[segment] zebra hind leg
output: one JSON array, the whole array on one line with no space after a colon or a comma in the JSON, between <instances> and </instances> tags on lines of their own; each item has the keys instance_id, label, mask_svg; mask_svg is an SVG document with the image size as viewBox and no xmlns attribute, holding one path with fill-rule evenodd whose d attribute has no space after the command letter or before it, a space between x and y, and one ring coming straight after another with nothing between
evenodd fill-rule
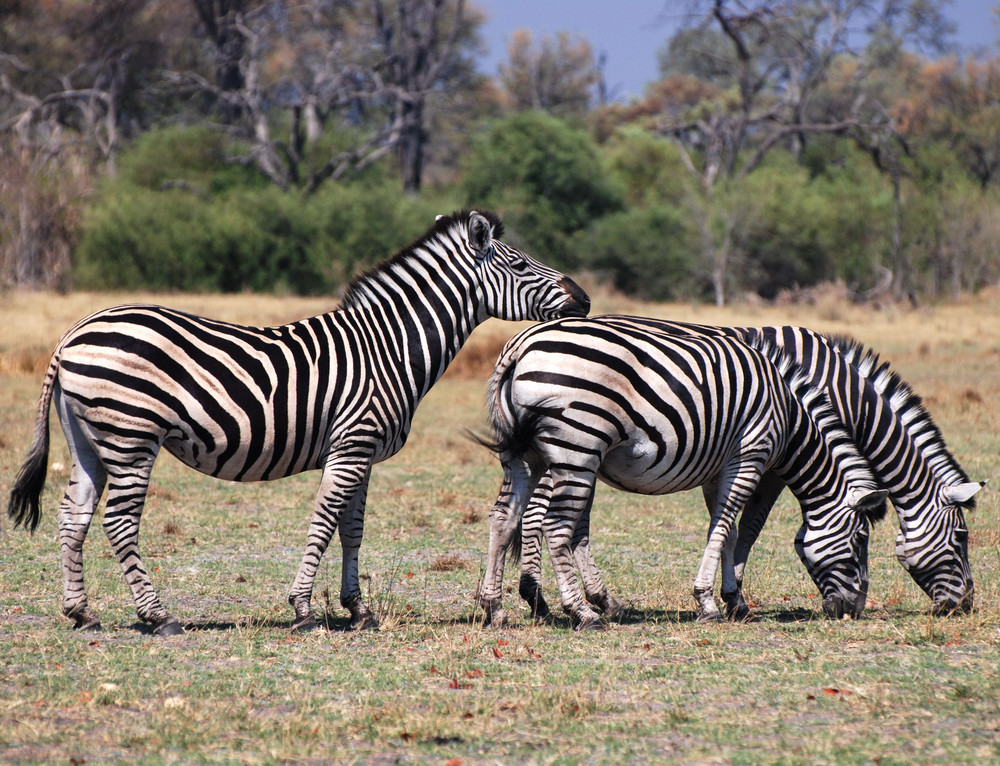
<instances>
[{"instance_id":1,"label":"zebra hind leg","mask_svg":"<svg viewBox=\"0 0 1000 766\"><path fill-rule=\"evenodd\" d=\"M99 630L101 626L99 617L89 606L83 578L83 545L104 486L104 471L99 462L91 463L91 471L79 463L75 455L69 483L59 509L59 531L63 577L62 613L73 621L75 630Z\"/></svg>"},{"instance_id":2,"label":"zebra hind leg","mask_svg":"<svg viewBox=\"0 0 1000 766\"><path fill-rule=\"evenodd\" d=\"M99 617L89 606L84 583L83 558L84 542L107 481L107 473L94 445L66 405L61 388L56 386L54 396L55 405L71 456L71 469L69 481L59 508L58 518L63 584L62 613L74 622L74 628L80 630L99 630L101 626Z\"/></svg>"},{"instance_id":3,"label":"zebra hind leg","mask_svg":"<svg viewBox=\"0 0 1000 766\"><path fill-rule=\"evenodd\" d=\"M572 540L582 513L588 508L593 492L596 475L583 469L572 471L553 471L553 498L544 520L544 529L549 548L550 557L559 587L563 610L571 616L576 630L598 630L604 627L598 614L589 607L577 579L574 557L572 551Z\"/></svg>"},{"instance_id":4,"label":"zebra hind leg","mask_svg":"<svg viewBox=\"0 0 1000 766\"><path fill-rule=\"evenodd\" d=\"M128 465L128 472L113 473L110 477L103 527L121 567L134 599L138 616L143 621L153 626L155 635L169 636L183 633L183 628L176 618L164 608L157 595L143 564L138 547L139 527L155 452L152 458Z\"/></svg>"},{"instance_id":5,"label":"zebra hind leg","mask_svg":"<svg viewBox=\"0 0 1000 766\"><path fill-rule=\"evenodd\" d=\"M589 538L591 509L589 504L577 523L572 543L572 548L577 567L579 569L587 601L601 612L603 616L612 619L619 617L624 612L625 604L609 593L595 560Z\"/></svg>"},{"instance_id":6,"label":"zebra hind leg","mask_svg":"<svg viewBox=\"0 0 1000 766\"><path fill-rule=\"evenodd\" d=\"M542 524L551 494L551 483L547 474L539 481L523 515L521 526L521 574L519 582L519 595L528 604L533 619L544 620L550 617L551 613L542 592L541 581L543 538Z\"/></svg>"}]
</instances>

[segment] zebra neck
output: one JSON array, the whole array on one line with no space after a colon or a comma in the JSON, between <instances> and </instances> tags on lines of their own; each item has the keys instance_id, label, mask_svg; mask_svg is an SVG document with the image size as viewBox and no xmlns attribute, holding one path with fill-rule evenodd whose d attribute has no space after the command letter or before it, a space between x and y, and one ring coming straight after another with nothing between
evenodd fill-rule
<instances>
[{"instance_id":1,"label":"zebra neck","mask_svg":"<svg viewBox=\"0 0 1000 766\"><path fill-rule=\"evenodd\" d=\"M366 327L381 359L394 361L403 382L419 400L443 374L473 331L486 317L473 272L452 256L443 258L437 247L422 247L395 257L353 284L344 300L343 309L356 316L365 318L359 323Z\"/></svg>"}]
</instances>

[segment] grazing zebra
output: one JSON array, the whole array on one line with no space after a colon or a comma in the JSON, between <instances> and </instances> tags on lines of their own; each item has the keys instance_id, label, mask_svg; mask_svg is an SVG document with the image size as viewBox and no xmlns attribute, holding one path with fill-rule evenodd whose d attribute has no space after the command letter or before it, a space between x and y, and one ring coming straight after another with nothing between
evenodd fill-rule
<instances>
[{"instance_id":1,"label":"grazing zebra","mask_svg":"<svg viewBox=\"0 0 1000 766\"><path fill-rule=\"evenodd\" d=\"M968 530L962 510L974 508L974 496L986 482L972 482L949 452L940 433L917 395L873 351L848 338L825 336L802 327L725 328L646 318L617 316L608 318L658 332L748 338L759 336L790 353L814 385L825 388L838 415L896 508L900 527L896 545L897 559L932 600L934 614L971 611L975 592L968 556ZM784 484L773 473L767 474L742 515L732 565L724 557L723 566L735 566L736 591L723 593L729 615L743 620L750 612L742 596L742 578L749 552ZM520 592L537 617L549 614L540 587L542 522L545 486L540 487L542 498L529 504L523 520L523 552ZM589 518L584 514L573 543L577 561L596 606L612 616L622 607L619 601L607 593L589 547ZM706 499L713 489L706 484Z\"/></svg>"},{"instance_id":2,"label":"grazing zebra","mask_svg":"<svg viewBox=\"0 0 1000 766\"><path fill-rule=\"evenodd\" d=\"M813 387L791 359L767 343L751 344L727 337L677 336L609 318L589 320L562 319L523 331L506 344L489 382L490 419L505 474L504 486L490 514L490 541L480 600L489 621L502 622L501 589L505 554L519 533L522 514L530 501L547 507L543 521L563 605L579 628L600 627L600 619L586 604L577 584L570 545L579 518L590 510L596 477L619 489L644 494L667 494L714 482L710 531L693 590L701 620L720 617L713 596L716 569L736 516L756 490L763 473L773 471L788 484L802 505L803 523L796 537L796 549L824 597L824 610L832 616L859 615L866 603L868 522L885 515L885 497L819 388ZM730 586L731 573L724 570L723 590Z\"/></svg>"},{"instance_id":3,"label":"grazing zebra","mask_svg":"<svg viewBox=\"0 0 1000 766\"><path fill-rule=\"evenodd\" d=\"M45 376L32 445L11 493L9 515L33 531L39 522L39 497L46 478L49 403L53 400L72 454L71 476L59 513L64 588L62 610L80 628L99 628L99 617L89 608L83 581L82 544L106 483L109 488L103 525L133 595L139 617L161 634L180 633L180 624L162 605L143 566L137 546L139 522L153 465L161 446L189 466L211 476L238 481L272 480L315 469L322 472L305 551L289 595L296 630L315 627L310 598L320 560L335 531L339 529L343 559L340 603L350 611L352 630L378 624L361 597L357 565L371 465L393 456L405 443L417 404L438 379L477 325L490 316L515 321L586 315L590 299L572 280L501 242L502 224L492 213L463 212L442 218L421 238L350 285L338 310L279 327L257 328L233 325L156 306L125 306L103 310L77 323L58 343Z\"/></svg>"}]
</instances>

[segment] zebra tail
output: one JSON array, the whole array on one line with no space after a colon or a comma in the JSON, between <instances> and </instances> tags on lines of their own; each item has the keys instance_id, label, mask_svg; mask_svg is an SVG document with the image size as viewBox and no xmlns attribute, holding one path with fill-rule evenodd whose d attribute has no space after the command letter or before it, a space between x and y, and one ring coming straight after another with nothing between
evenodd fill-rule
<instances>
[{"instance_id":1,"label":"zebra tail","mask_svg":"<svg viewBox=\"0 0 1000 766\"><path fill-rule=\"evenodd\" d=\"M8 508L8 515L16 527L22 525L32 534L40 523L40 496L44 488L47 474L49 447L49 409L59 362L56 354L50 363L43 386L34 427L33 440L23 464L18 473L10 493Z\"/></svg>"},{"instance_id":2,"label":"zebra tail","mask_svg":"<svg viewBox=\"0 0 1000 766\"><path fill-rule=\"evenodd\" d=\"M510 542L508 550L509 555L512 566L519 566L522 554L522 525L518 524Z\"/></svg>"}]
</instances>

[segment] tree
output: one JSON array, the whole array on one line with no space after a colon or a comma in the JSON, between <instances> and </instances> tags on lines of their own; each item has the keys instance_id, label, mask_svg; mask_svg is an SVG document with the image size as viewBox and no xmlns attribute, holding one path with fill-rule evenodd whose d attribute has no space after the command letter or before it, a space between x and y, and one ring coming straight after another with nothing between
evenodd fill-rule
<instances>
[{"instance_id":1,"label":"tree","mask_svg":"<svg viewBox=\"0 0 1000 766\"><path fill-rule=\"evenodd\" d=\"M903 149L891 115L871 86L870 71L899 55L905 41L941 47L947 27L937 7L922 0L885 0L876 13L867 0L750 1L714 0L708 6L698 26L675 35L661 61L669 73L681 62L717 87L716 94L696 104L681 101L679 109L663 113L654 128L678 142L690 173L700 180L700 196L692 201L692 211L701 232L716 302L724 303L735 243L734 230L746 213L733 207L743 198L735 187L776 147L785 146L797 157L813 135L832 134L853 138L893 177L898 200L899 154ZM850 34L861 25L872 41L860 54L854 47ZM716 196L716 185L724 178L729 188L724 200ZM892 250L895 257L899 254L898 227Z\"/></svg>"},{"instance_id":2,"label":"tree","mask_svg":"<svg viewBox=\"0 0 1000 766\"><path fill-rule=\"evenodd\" d=\"M600 70L595 64L590 44L584 37L572 42L566 32L559 32L554 40L544 35L536 46L530 30L518 29L508 46L508 64L500 66L500 79L513 108L520 111L533 109L545 111L557 116L564 117L585 113L592 102L594 88L601 79Z\"/></svg>"},{"instance_id":3,"label":"tree","mask_svg":"<svg viewBox=\"0 0 1000 766\"><path fill-rule=\"evenodd\" d=\"M450 85L461 86L473 71L463 51L477 42L476 30L481 20L476 14L466 15L464 0L372 0L366 4L339 0L306 0L293 4L278 0L252 2L193 0L204 17L215 20L202 25L212 43L217 64L213 78L192 69L171 72L168 79L176 88L206 96L220 107L222 127L249 149L232 155L231 160L251 164L282 189L300 185L312 192L326 181L363 168L395 151L400 158L405 189L416 192L420 187L428 133L426 109L431 94ZM230 74L234 57L238 59L238 75Z\"/></svg>"},{"instance_id":4,"label":"tree","mask_svg":"<svg viewBox=\"0 0 1000 766\"><path fill-rule=\"evenodd\" d=\"M150 3L143 0L89 0L73 3L44 1L6 3L0 11L0 138L2 142L0 259L5 280L17 285L63 285L74 240L76 210L94 168L107 167L113 173L115 157L123 140L140 132L147 120L145 94L160 61L161 46L158 31L169 26L170 2Z\"/></svg>"},{"instance_id":5,"label":"tree","mask_svg":"<svg viewBox=\"0 0 1000 766\"><path fill-rule=\"evenodd\" d=\"M392 97L394 121L398 122L398 155L402 171L404 191L419 192L424 168L425 148L429 139L427 110L430 97L436 89L445 87L459 89L468 86L472 80L473 65L461 52L477 43L476 30L483 20L477 13L468 13L464 0L395 0L389 7L381 0L374 0L375 23L382 60L376 67Z\"/></svg>"}]
</instances>

